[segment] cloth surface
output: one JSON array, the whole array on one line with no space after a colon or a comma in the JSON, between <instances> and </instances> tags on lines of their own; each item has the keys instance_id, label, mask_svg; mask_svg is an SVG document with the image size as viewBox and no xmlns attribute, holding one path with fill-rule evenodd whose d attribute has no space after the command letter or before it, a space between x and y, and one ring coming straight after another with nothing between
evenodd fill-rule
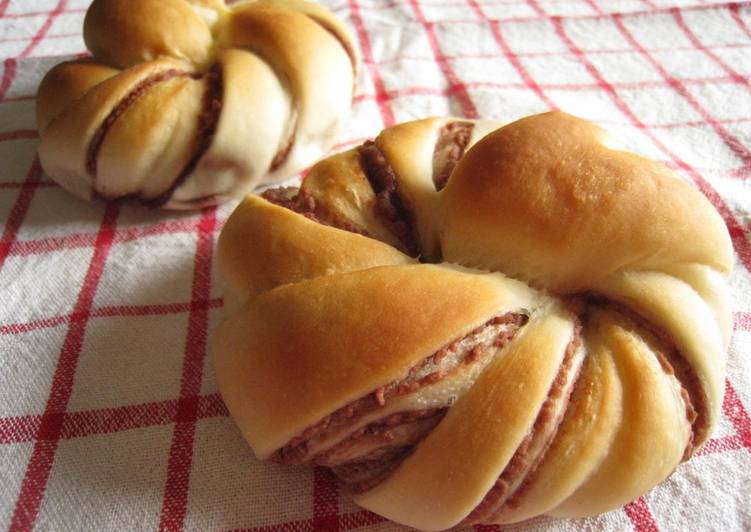
<instances>
[{"instance_id":1,"label":"cloth surface","mask_svg":"<svg viewBox=\"0 0 751 532\"><path fill-rule=\"evenodd\" d=\"M355 506L326 470L258 463L225 412L206 353L207 338L221 316L222 298L213 252L218 233L234 205L183 214L153 212L133 203L87 203L71 196L43 175L35 156L34 93L43 73L64 56L85 53L81 29L88 0L0 0L0 218L3 224L0 245L0 528L45 530L248 529L271 531L322 530L403 530ZM364 58L352 119L335 151L349 148L397 121L442 114L508 120L557 107L605 125L634 150L665 162L704 193L725 219L736 247L736 265L731 284L735 322L721 423L710 442L663 484L623 508L595 518L571 521L544 517L506 528L514 530L751 530L751 148L751 2L729 3L693 0L325 0L352 30Z\"/></svg>"}]
</instances>

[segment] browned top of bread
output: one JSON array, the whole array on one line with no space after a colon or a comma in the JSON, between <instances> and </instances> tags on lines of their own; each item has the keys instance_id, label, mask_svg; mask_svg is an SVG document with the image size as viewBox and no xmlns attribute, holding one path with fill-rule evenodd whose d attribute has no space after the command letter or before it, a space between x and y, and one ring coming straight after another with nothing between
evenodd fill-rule
<instances>
[{"instance_id":1,"label":"browned top of bread","mask_svg":"<svg viewBox=\"0 0 751 532\"><path fill-rule=\"evenodd\" d=\"M663 165L630 152L611 149L606 144L606 132L592 124L559 112L546 118L528 117L488 135L461 159L457 171L463 178L450 180L443 201L444 228L442 247L445 259L502 271L559 292L573 292L588 289L617 272L628 269L657 270L674 263L700 263L725 273L731 270L733 258L728 232L721 218L704 196Z\"/></svg>"}]
</instances>

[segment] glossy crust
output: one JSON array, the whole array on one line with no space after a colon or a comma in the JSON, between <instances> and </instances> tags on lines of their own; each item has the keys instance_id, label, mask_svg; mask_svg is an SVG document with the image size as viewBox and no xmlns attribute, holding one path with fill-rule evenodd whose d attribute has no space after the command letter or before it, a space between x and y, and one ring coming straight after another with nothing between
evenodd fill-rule
<instances>
[{"instance_id":1,"label":"glossy crust","mask_svg":"<svg viewBox=\"0 0 751 532\"><path fill-rule=\"evenodd\" d=\"M535 299L530 290L520 283L493 274L475 275L440 266L407 265L379 267L318 277L310 280L278 287L250 300L221 325L215 335L214 352L218 379L229 407L259 456L266 457L308 426L345 404L401 376L413 365L448 343L458 334L467 333L496 311L530 305ZM411 314L410 328L387 318Z\"/></svg>"},{"instance_id":2,"label":"glossy crust","mask_svg":"<svg viewBox=\"0 0 751 532\"><path fill-rule=\"evenodd\" d=\"M445 187L438 191L433 178L447 157L433 153L455 119L437 118L408 123L384 131L374 142L382 157L380 171L396 175L396 190L419 242L419 256L415 260L396 250L400 239L377 214L378 195L370 186L357 149L328 159L313 167L301 190L369 237L326 226L262 199L248 198L229 220L219 243L220 268L228 282L229 314L214 336L213 352L221 390L232 415L259 457L266 457L290 441L304 441L309 428L347 404L404 378L409 368L491 318L515 311L529 317L510 341L495 349L475 372L465 363L462 372L416 390L399 404L435 404L449 392L448 411L435 428L394 462L387 477L356 497L357 504L397 522L429 531L478 522L515 522L539 515L584 516L605 512L633 500L663 480L709 436L719 417L731 323L726 282L733 262L729 233L705 198L661 165L627 152L609 149L605 132L592 124L561 113L546 113L505 125L473 122L470 138ZM386 401L384 416L397 408ZM352 431L364 425L353 417Z\"/></svg>"},{"instance_id":3,"label":"glossy crust","mask_svg":"<svg viewBox=\"0 0 751 532\"><path fill-rule=\"evenodd\" d=\"M235 301L242 302L282 284L310 279L335 273L362 270L377 266L408 264L416 262L392 247L377 240L317 223L256 196L248 196L236 209L221 232L218 248L218 259L221 263L227 288L225 292L225 304L232 306Z\"/></svg>"},{"instance_id":4,"label":"glossy crust","mask_svg":"<svg viewBox=\"0 0 751 532\"><path fill-rule=\"evenodd\" d=\"M262 0L236 3L228 7L220 0L95 0L89 8L84 22L84 38L94 58L64 63L53 68L42 81L37 96L37 121L41 136L40 159L45 172L70 191L84 198L134 196L155 207L190 209L218 203L247 192L261 183L272 183L293 175L326 152L349 113L359 57L344 26L325 8L299 0Z\"/></svg>"}]
</instances>

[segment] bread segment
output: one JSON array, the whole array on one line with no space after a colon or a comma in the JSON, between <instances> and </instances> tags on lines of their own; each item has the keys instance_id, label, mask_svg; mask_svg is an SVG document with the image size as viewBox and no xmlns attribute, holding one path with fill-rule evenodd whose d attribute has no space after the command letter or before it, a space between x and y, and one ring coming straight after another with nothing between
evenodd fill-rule
<instances>
[{"instance_id":1,"label":"bread segment","mask_svg":"<svg viewBox=\"0 0 751 532\"><path fill-rule=\"evenodd\" d=\"M622 302L655 325L667 331L679 351L698 379L698 389L692 392L701 396L701 409L695 435L694 445L698 447L709 437L709 429L718 421L724 390L724 370L726 363L726 351L722 330L716 320L713 310L692 286L672 276L659 272L629 272L612 278L597 288L612 300Z\"/></svg>"},{"instance_id":2,"label":"bread segment","mask_svg":"<svg viewBox=\"0 0 751 532\"><path fill-rule=\"evenodd\" d=\"M263 142L247 142L250 139L287 139L288 132L285 126L290 120L293 112L292 97L269 65L254 54L243 50L225 50L217 57L217 69L222 78L222 93L216 95L221 104L221 113L218 118L216 133L206 152L200 159L190 179L185 181L177 188L166 207L190 207L195 198L213 197L220 201L233 197L260 181L272 163L275 151ZM258 98L259 93L267 95L264 99Z\"/></svg>"},{"instance_id":3,"label":"bread segment","mask_svg":"<svg viewBox=\"0 0 751 532\"><path fill-rule=\"evenodd\" d=\"M359 55L357 50L350 39L348 31L342 22L328 10L318 4L302 0L257 0L256 4L263 4L291 9L305 15L315 22L337 39L350 58L353 71L356 72L359 68Z\"/></svg>"},{"instance_id":4,"label":"bread segment","mask_svg":"<svg viewBox=\"0 0 751 532\"><path fill-rule=\"evenodd\" d=\"M732 266L732 247L722 219L700 192L678 179L664 166L628 152L611 150L600 143L605 133L593 124L562 113L552 113L525 118L491 133L469 150L456 169L456 178L450 180L442 196L442 250L446 260L503 272L560 293L573 293L587 290L608 277L624 270L660 269L676 263L704 264L727 274Z\"/></svg>"},{"instance_id":5,"label":"bread segment","mask_svg":"<svg viewBox=\"0 0 751 532\"><path fill-rule=\"evenodd\" d=\"M142 95L134 95L133 102L125 108L106 130L101 131L101 144L96 147L90 147L89 156L94 183L100 195L109 198L142 194L144 198L156 198L169 189L189 162L200 132L199 119L203 109L202 102L208 89L204 80L194 79L186 75L177 75L168 80L155 82L151 87L144 87ZM136 161L132 158L132 150L140 154ZM164 106L165 99L169 99L173 105Z\"/></svg>"},{"instance_id":6,"label":"bread segment","mask_svg":"<svg viewBox=\"0 0 751 532\"><path fill-rule=\"evenodd\" d=\"M652 348L632 330L632 326L617 315L609 312L593 312L590 321L594 336L611 355L622 388L621 413L617 428L605 456L577 490L550 513L556 516L577 517L597 514L622 505L636 498L667 477L680 463L692 429L685 415L685 406L680 391L680 385L673 376L664 372Z\"/></svg>"},{"instance_id":7,"label":"bread segment","mask_svg":"<svg viewBox=\"0 0 751 532\"><path fill-rule=\"evenodd\" d=\"M336 273L366 269L374 266L408 264L414 261L392 247L373 239L320 224L285 208L273 204L256 196L248 196L228 221L220 237L218 247L218 257L225 281L228 285L225 297L225 305L229 311L248 299L278 286Z\"/></svg>"},{"instance_id":8,"label":"bread segment","mask_svg":"<svg viewBox=\"0 0 751 532\"><path fill-rule=\"evenodd\" d=\"M435 260L440 254L436 229L438 225L435 220L437 195L432 179L433 156L440 129L447 119L437 118L410 122L385 130L377 137L376 142L398 177L400 189L403 199L413 215L422 255Z\"/></svg>"},{"instance_id":9,"label":"bread segment","mask_svg":"<svg viewBox=\"0 0 751 532\"><path fill-rule=\"evenodd\" d=\"M288 150L271 169L270 180L277 181L283 176L290 176L290 168L299 168L299 160L311 160L311 154L323 153L333 142L335 134L349 112L348 106L341 104L352 100L354 73L350 57L337 38L303 13L284 7L284 3L264 2L238 6L218 36L224 47L244 48L258 55L270 64L280 79L288 82L295 101L293 121L288 122L287 135L278 146L277 153ZM321 72L321 63L328 65L324 76Z\"/></svg>"},{"instance_id":10,"label":"bread segment","mask_svg":"<svg viewBox=\"0 0 751 532\"><path fill-rule=\"evenodd\" d=\"M87 60L75 60L58 64L45 75L45 80L40 87L37 96L37 126L40 131L46 129L52 119L61 113L66 107L84 96L88 90L102 82L118 74L119 70Z\"/></svg>"},{"instance_id":11,"label":"bread segment","mask_svg":"<svg viewBox=\"0 0 751 532\"><path fill-rule=\"evenodd\" d=\"M217 375L225 402L258 456L263 459L304 429L342 406L395 380L401 379L414 364L495 315L535 306L537 299L534 292L519 283L494 274L479 276L439 266L414 265L382 267L322 277L276 288L253 299L223 322L216 333L213 351Z\"/></svg>"},{"instance_id":12,"label":"bread segment","mask_svg":"<svg viewBox=\"0 0 751 532\"><path fill-rule=\"evenodd\" d=\"M376 195L366 176L357 150L355 149L325 159L316 164L303 182L301 188L302 194L308 194L324 205L335 215L348 220L363 232L396 248L402 248L398 238L380 218L375 211Z\"/></svg>"},{"instance_id":13,"label":"bread segment","mask_svg":"<svg viewBox=\"0 0 751 532\"><path fill-rule=\"evenodd\" d=\"M164 58L152 62L139 65L109 78L88 90L84 97L76 100L50 121L42 135L39 150L40 161L48 174L54 175L62 186L79 195L90 198L95 194L94 182L95 176L90 175L88 165L89 147L96 134L112 111L141 83L151 77L170 71L192 73L191 65L172 59ZM53 77L48 83L55 82Z\"/></svg>"},{"instance_id":14,"label":"bread segment","mask_svg":"<svg viewBox=\"0 0 751 532\"><path fill-rule=\"evenodd\" d=\"M209 27L185 0L160 0L156 2L148 0L94 0L87 12L84 23L84 39L89 50L98 58L106 63L122 69L163 56L173 57L203 66L209 62L212 46L212 35Z\"/></svg>"},{"instance_id":15,"label":"bread segment","mask_svg":"<svg viewBox=\"0 0 751 532\"><path fill-rule=\"evenodd\" d=\"M442 530L458 524L479 504L513 456L520 443L530 430L555 378L567 347L574 334L574 321L562 311L553 308L532 319L506 349L501 352L470 389L451 409L443 420L408 459L384 482L369 492L356 497L357 504L396 521L423 530Z\"/></svg>"},{"instance_id":16,"label":"bread segment","mask_svg":"<svg viewBox=\"0 0 751 532\"><path fill-rule=\"evenodd\" d=\"M544 459L517 492L495 517L498 522L508 523L519 522L550 511L570 496L592 473L606 455L614 437L622 415L623 393L612 354L603 342L601 336L587 328L583 338L587 355L580 373L565 416L550 447L545 454Z\"/></svg>"}]
</instances>

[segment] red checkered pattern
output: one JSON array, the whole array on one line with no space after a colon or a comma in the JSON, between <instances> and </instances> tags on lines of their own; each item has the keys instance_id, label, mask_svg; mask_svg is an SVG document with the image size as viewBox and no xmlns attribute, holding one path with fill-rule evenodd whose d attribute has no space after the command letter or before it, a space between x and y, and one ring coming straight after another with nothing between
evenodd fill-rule
<instances>
[{"instance_id":1,"label":"red checkered pattern","mask_svg":"<svg viewBox=\"0 0 751 532\"><path fill-rule=\"evenodd\" d=\"M35 155L34 92L41 76L60 57L85 53L80 29L88 0L0 0L0 221L0 487L0 527L16 530L250 529L260 531L396 530L400 528L355 507L326 470L284 467L257 462L228 417L206 356L207 338L221 314L222 298L213 255L215 239L233 205L178 215L153 212L131 203L85 203L70 196L44 176ZM352 120L336 149L346 149L398 121L444 114L507 120L556 107L595 121L614 131L631 148L665 162L705 194L727 222L738 261L731 283L735 319L721 423L713 439L666 482L624 508L596 518L574 521L539 518L521 526L526 529L749 530L751 521L751 178L751 3L692 0L326 0L356 35L364 62ZM499 530L493 526L477 526L476 531Z\"/></svg>"}]
</instances>

